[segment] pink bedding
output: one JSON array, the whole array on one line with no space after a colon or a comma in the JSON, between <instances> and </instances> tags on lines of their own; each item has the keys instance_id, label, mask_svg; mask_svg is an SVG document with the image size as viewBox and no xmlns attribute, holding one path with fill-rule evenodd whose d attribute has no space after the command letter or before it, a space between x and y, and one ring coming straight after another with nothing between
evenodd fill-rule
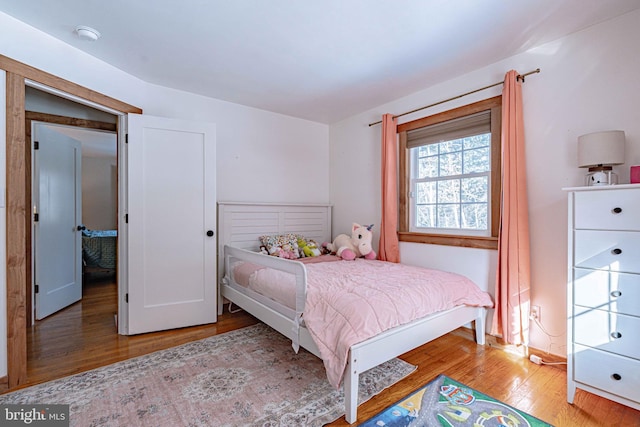
<instances>
[{"instance_id":1,"label":"pink bedding","mask_svg":"<svg viewBox=\"0 0 640 427\"><path fill-rule=\"evenodd\" d=\"M307 297L303 319L321 353L329 381L336 389L341 382L350 347L393 327L405 324L433 313L462 305L493 307L493 303L489 295L464 276L448 272L360 258L354 261L322 262L307 265ZM264 294L274 290L266 291L261 287L265 281L271 283L270 287L274 287L273 277L280 278L274 282L280 299L287 299L281 303L295 304L295 296L288 292L295 289L292 275L268 269L258 269L250 280L250 287ZM278 276L279 272L289 277Z\"/></svg>"},{"instance_id":2,"label":"pink bedding","mask_svg":"<svg viewBox=\"0 0 640 427\"><path fill-rule=\"evenodd\" d=\"M363 341L393 327L404 324L436 312L462 305L493 307L493 303L489 295L464 276L446 272L386 262L358 259L350 262L323 263L307 267L307 298L304 315L304 320L322 355L329 381L336 388L341 382L350 346Z\"/></svg>"},{"instance_id":3,"label":"pink bedding","mask_svg":"<svg viewBox=\"0 0 640 427\"><path fill-rule=\"evenodd\" d=\"M233 269L234 281L240 285L266 296L294 310L296 309L296 288L294 275L288 273L247 262L239 262ZM308 257L295 260L307 265L327 262L340 261L341 259L332 255L323 255L316 257Z\"/></svg>"}]
</instances>

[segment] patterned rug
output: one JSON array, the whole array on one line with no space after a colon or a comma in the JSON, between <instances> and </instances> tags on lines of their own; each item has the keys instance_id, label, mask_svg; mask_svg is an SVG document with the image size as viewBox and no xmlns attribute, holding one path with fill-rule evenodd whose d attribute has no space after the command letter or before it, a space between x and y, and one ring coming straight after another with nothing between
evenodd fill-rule
<instances>
[{"instance_id":1,"label":"patterned rug","mask_svg":"<svg viewBox=\"0 0 640 427\"><path fill-rule=\"evenodd\" d=\"M20 390L0 396L0 404L70 404L70 426L320 426L335 420L344 415L344 398L342 390L336 390L329 385L321 360L302 349L295 355L289 340L265 325L259 324L114 364L83 373ZM398 359L394 359L360 375L359 401L364 402L414 371L415 367Z\"/></svg>"},{"instance_id":2,"label":"patterned rug","mask_svg":"<svg viewBox=\"0 0 640 427\"><path fill-rule=\"evenodd\" d=\"M534 417L440 374L436 379L417 391L363 423L358 427L425 427L440 426L445 427L464 426L487 427L552 427L551 425Z\"/></svg>"}]
</instances>

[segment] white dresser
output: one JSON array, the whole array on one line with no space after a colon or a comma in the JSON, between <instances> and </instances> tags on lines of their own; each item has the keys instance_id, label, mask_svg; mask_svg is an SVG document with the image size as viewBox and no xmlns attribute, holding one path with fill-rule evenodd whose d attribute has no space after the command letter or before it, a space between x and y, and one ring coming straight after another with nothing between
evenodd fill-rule
<instances>
[{"instance_id":1,"label":"white dresser","mask_svg":"<svg viewBox=\"0 0 640 427\"><path fill-rule=\"evenodd\" d=\"M567 402L573 403L576 387L640 410L640 184L630 184L601 187L589 187L567 188L569 205L568 214L568 293Z\"/></svg>"}]
</instances>

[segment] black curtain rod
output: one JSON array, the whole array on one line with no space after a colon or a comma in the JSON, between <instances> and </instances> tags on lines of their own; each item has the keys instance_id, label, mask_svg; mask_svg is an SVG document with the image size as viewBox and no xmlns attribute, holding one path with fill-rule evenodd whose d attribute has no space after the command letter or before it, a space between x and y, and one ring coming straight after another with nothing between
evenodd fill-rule
<instances>
[{"instance_id":1,"label":"black curtain rod","mask_svg":"<svg viewBox=\"0 0 640 427\"><path fill-rule=\"evenodd\" d=\"M457 99L500 85L505 82L501 81L469 92L464 93L460 95L450 98L422 107L406 112L393 116L395 118L410 114L418 111L438 105ZM526 76L540 72L540 67L534 70L517 76L517 79L521 79L523 83ZM382 123L382 120L369 124L369 127Z\"/></svg>"}]
</instances>

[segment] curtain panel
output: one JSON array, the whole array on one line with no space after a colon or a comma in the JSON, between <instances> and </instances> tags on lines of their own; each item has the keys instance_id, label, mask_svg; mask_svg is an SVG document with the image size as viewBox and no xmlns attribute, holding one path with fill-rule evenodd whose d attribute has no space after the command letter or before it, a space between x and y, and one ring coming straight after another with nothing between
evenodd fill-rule
<instances>
[{"instance_id":1,"label":"curtain panel","mask_svg":"<svg viewBox=\"0 0 640 427\"><path fill-rule=\"evenodd\" d=\"M382 212L378 259L397 263L400 261L399 244L397 231L398 227L398 198L397 153L398 149L397 144L397 119L390 114L384 114L382 120Z\"/></svg>"},{"instance_id":2,"label":"curtain panel","mask_svg":"<svg viewBox=\"0 0 640 427\"><path fill-rule=\"evenodd\" d=\"M518 73L512 69L506 74L502 94L502 182L501 211L498 250L498 260L495 295L496 304L491 333L495 335L501 335L507 343L517 345L521 344L528 345L530 292L530 246L526 176L524 131L521 84L518 80Z\"/></svg>"}]
</instances>

